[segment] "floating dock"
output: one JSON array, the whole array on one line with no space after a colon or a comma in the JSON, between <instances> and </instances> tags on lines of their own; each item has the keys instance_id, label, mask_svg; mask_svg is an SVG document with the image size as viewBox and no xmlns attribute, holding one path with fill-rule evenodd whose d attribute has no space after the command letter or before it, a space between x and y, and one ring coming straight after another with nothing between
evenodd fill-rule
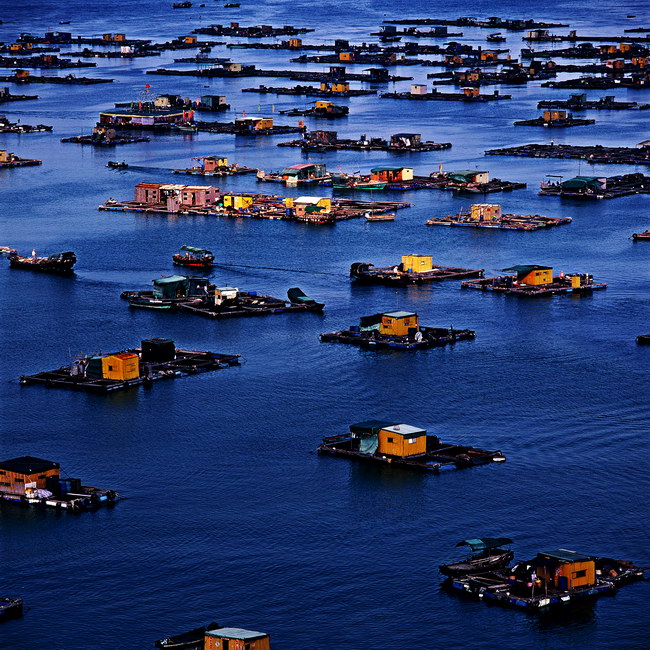
<instances>
[{"instance_id":1,"label":"floating dock","mask_svg":"<svg viewBox=\"0 0 650 650\"><path fill-rule=\"evenodd\" d=\"M591 125L596 123L595 119L574 118L572 113L568 113L563 110L545 110L543 115L533 119L516 121L512 124L516 126L533 126L549 128L565 128L577 126Z\"/></svg>"},{"instance_id":2,"label":"floating dock","mask_svg":"<svg viewBox=\"0 0 650 650\"><path fill-rule=\"evenodd\" d=\"M32 57L10 57L0 56L0 67L13 68L28 68L51 69L63 69L89 67L95 67L97 63L91 62L73 61L70 59L60 59L58 56L50 54L43 54L43 55Z\"/></svg>"},{"instance_id":3,"label":"floating dock","mask_svg":"<svg viewBox=\"0 0 650 650\"><path fill-rule=\"evenodd\" d=\"M461 340L473 340L476 336L475 331L467 329L425 327L420 325L418 314L411 312L397 311L395 312L384 312L361 318L359 326L351 326L350 329L320 334L320 341L348 344L368 349L383 349L414 350L425 349L453 344Z\"/></svg>"},{"instance_id":4,"label":"floating dock","mask_svg":"<svg viewBox=\"0 0 650 650\"><path fill-rule=\"evenodd\" d=\"M70 366L62 366L56 369L20 377L20 383L24 385L39 384L51 388L61 388L99 393L107 393L151 384L156 381L177 378L239 365L239 355L180 349L175 348L174 342L166 339L149 339L142 342L142 347L132 348L116 353L83 357ZM113 365L110 361L116 359Z\"/></svg>"},{"instance_id":5,"label":"floating dock","mask_svg":"<svg viewBox=\"0 0 650 650\"><path fill-rule=\"evenodd\" d=\"M642 110L650 108L650 104L639 105L636 101L626 102L617 101L614 96L606 96L596 100L587 100L586 93L571 95L568 100L543 100L537 103L537 108L554 109L566 109L575 111L594 110Z\"/></svg>"},{"instance_id":6,"label":"floating dock","mask_svg":"<svg viewBox=\"0 0 650 650\"><path fill-rule=\"evenodd\" d=\"M460 444L444 442L434 435L428 435L426 430L406 424L375 420L351 424L349 433L325 437L317 448L318 454L338 457L356 461L393 466L415 471L439 473L448 470L462 469L494 462L504 462L507 458L499 451L490 451Z\"/></svg>"},{"instance_id":7,"label":"floating dock","mask_svg":"<svg viewBox=\"0 0 650 650\"><path fill-rule=\"evenodd\" d=\"M0 81L19 84L40 83L44 83L68 85L90 85L113 82L113 79L78 77L71 73L62 77L48 76L21 75L17 73L13 75L4 75L0 76Z\"/></svg>"},{"instance_id":8,"label":"floating dock","mask_svg":"<svg viewBox=\"0 0 650 650\"><path fill-rule=\"evenodd\" d=\"M42 164L42 160L32 159L27 159L21 158L5 150L0 150L0 169L9 168L31 166L38 166Z\"/></svg>"},{"instance_id":9,"label":"floating dock","mask_svg":"<svg viewBox=\"0 0 650 650\"><path fill-rule=\"evenodd\" d=\"M445 150L452 147L452 143L438 143L431 141L421 141L421 134L407 133L393 134L389 140L379 137L367 138L364 134L357 140L338 138L337 132L331 131L313 131L305 134L302 139L280 143L276 146L289 147L299 147L304 150L321 152L341 150L368 151L384 151L398 153L410 153Z\"/></svg>"},{"instance_id":10,"label":"floating dock","mask_svg":"<svg viewBox=\"0 0 650 650\"><path fill-rule=\"evenodd\" d=\"M607 199L639 194L650 194L650 176L646 176L640 173L633 173L610 177L579 176L566 181L548 182L541 183L540 195L577 199Z\"/></svg>"},{"instance_id":11,"label":"floating dock","mask_svg":"<svg viewBox=\"0 0 650 650\"><path fill-rule=\"evenodd\" d=\"M31 125L11 122L6 116L0 114L0 133L8 133L21 134L41 132L51 132L54 128L51 126L41 124L37 125Z\"/></svg>"},{"instance_id":12,"label":"floating dock","mask_svg":"<svg viewBox=\"0 0 650 650\"><path fill-rule=\"evenodd\" d=\"M297 85L291 88L283 87L270 87L263 85L256 88L243 88L242 92L266 94L291 95L301 96L299 95L334 98L341 97L352 97L378 94L376 90L364 89L350 89L334 90L330 87L317 87L313 86Z\"/></svg>"},{"instance_id":13,"label":"floating dock","mask_svg":"<svg viewBox=\"0 0 650 650\"><path fill-rule=\"evenodd\" d=\"M381 98L405 100L434 101L460 101L474 103L479 103L511 99L512 95L506 94L502 94L497 90L490 94L481 94L476 88L469 88L461 93L444 93L434 88L429 92L417 93L407 92L382 93Z\"/></svg>"},{"instance_id":14,"label":"floating dock","mask_svg":"<svg viewBox=\"0 0 650 650\"><path fill-rule=\"evenodd\" d=\"M443 226L485 228L530 231L561 225L571 224L572 219L568 217L547 217L540 215L519 215L502 212L500 204L473 204L469 211L462 211L455 215L450 215L439 218L430 218L425 224L429 226Z\"/></svg>"},{"instance_id":15,"label":"floating dock","mask_svg":"<svg viewBox=\"0 0 650 650\"><path fill-rule=\"evenodd\" d=\"M498 155L540 158L581 159L593 164L603 163L610 164L650 165L650 144L641 144L638 148L628 147L609 147L601 145L571 145L551 143L552 144L531 144L487 150L485 155Z\"/></svg>"},{"instance_id":16,"label":"floating dock","mask_svg":"<svg viewBox=\"0 0 650 650\"><path fill-rule=\"evenodd\" d=\"M513 31L521 31L535 29L546 29L564 27L568 27L568 24L558 23L550 23L538 21L531 19L502 19L498 17L492 17L485 19L481 19L470 17L461 17L456 19L428 18L402 19L393 19L383 21L384 23L398 25L412 24L413 25L442 25L462 27L474 27L490 29L499 29Z\"/></svg>"},{"instance_id":17,"label":"floating dock","mask_svg":"<svg viewBox=\"0 0 650 650\"><path fill-rule=\"evenodd\" d=\"M352 264L350 268L350 277L357 282L365 284L381 284L401 287L451 279L456 280L462 279L483 277L484 269L470 269L458 267L447 267L433 264L431 255L402 255L402 261L397 265L389 267L374 267L372 263L357 262Z\"/></svg>"},{"instance_id":18,"label":"floating dock","mask_svg":"<svg viewBox=\"0 0 650 650\"><path fill-rule=\"evenodd\" d=\"M17 101L22 101L35 100L39 98L38 95L14 95L10 92L8 88L0 88L0 104L5 103Z\"/></svg>"},{"instance_id":19,"label":"floating dock","mask_svg":"<svg viewBox=\"0 0 650 650\"><path fill-rule=\"evenodd\" d=\"M557 276L553 276L553 271L551 267L536 265L520 265L503 270L508 271L515 271L515 275L507 275L474 280L463 281L461 285L462 289L474 289L484 291L491 291L521 297L536 297L563 294L570 294L583 295L590 294L594 291L607 288L606 284L594 282L592 275L585 273L561 273Z\"/></svg>"},{"instance_id":20,"label":"floating dock","mask_svg":"<svg viewBox=\"0 0 650 650\"><path fill-rule=\"evenodd\" d=\"M121 134L111 134L107 131L103 131L87 135L80 135L61 139L61 143L74 143L84 145L88 145L100 147L110 147L127 144L131 144L150 141L150 137L140 136L129 136Z\"/></svg>"}]
</instances>

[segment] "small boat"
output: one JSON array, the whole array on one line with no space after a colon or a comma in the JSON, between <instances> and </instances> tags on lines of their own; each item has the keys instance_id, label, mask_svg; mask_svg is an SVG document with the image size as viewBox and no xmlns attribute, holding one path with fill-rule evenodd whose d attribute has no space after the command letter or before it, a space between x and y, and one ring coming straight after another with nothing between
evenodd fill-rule
<instances>
[{"instance_id":1,"label":"small boat","mask_svg":"<svg viewBox=\"0 0 650 650\"><path fill-rule=\"evenodd\" d=\"M205 299L214 289L207 278L203 277L173 275L168 277L159 278L152 281L153 289L140 291L125 291L120 294L121 298L129 301L129 306L135 308L161 310L173 310L180 304Z\"/></svg>"},{"instance_id":2,"label":"small boat","mask_svg":"<svg viewBox=\"0 0 650 650\"><path fill-rule=\"evenodd\" d=\"M439 571L446 576L455 577L470 574L479 574L507 566L514 556L512 550L499 548L502 546L514 543L508 538L480 538L464 540L457 543L456 547L469 546L473 554L463 561L446 565L439 566Z\"/></svg>"},{"instance_id":3,"label":"small boat","mask_svg":"<svg viewBox=\"0 0 650 650\"><path fill-rule=\"evenodd\" d=\"M180 247L180 252L173 255L173 264L180 266L184 266L200 268L209 268L213 266L215 257L211 251L191 246L184 245Z\"/></svg>"},{"instance_id":4,"label":"small boat","mask_svg":"<svg viewBox=\"0 0 650 650\"><path fill-rule=\"evenodd\" d=\"M632 238L632 239L636 241L641 240L650 240L650 230L639 233L633 233Z\"/></svg>"},{"instance_id":5,"label":"small boat","mask_svg":"<svg viewBox=\"0 0 650 650\"><path fill-rule=\"evenodd\" d=\"M194 133L198 132L198 128L194 125L190 124L177 124L179 125L175 125L175 128L180 131L188 133Z\"/></svg>"},{"instance_id":6,"label":"small boat","mask_svg":"<svg viewBox=\"0 0 650 650\"><path fill-rule=\"evenodd\" d=\"M224 4L224 8L236 8L240 7L240 3L226 3L228 4Z\"/></svg>"},{"instance_id":7,"label":"small boat","mask_svg":"<svg viewBox=\"0 0 650 650\"><path fill-rule=\"evenodd\" d=\"M23 603L22 599L9 597L0 597L0 622L14 618L20 618L23 614Z\"/></svg>"},{"instance_id":8,"label":"small boat","mask_svg":"<svg viewBox=\"0 0 650 650\"><path fill-rule=\"evenodd\" d=\"M59 21L59 24L62 25L66 25L70 24L71 21L67 20L68 21Z\"/></svg>"},{"instance_id":9,"label":"small boat","mask_svg":"<svg viewBox=\"0 0 650 650\"><path fill-rule=\"evenodd\" d=\"M126 169L130 166L124 161L120 162L116 161L108 161L106 166L110 168L121 169Z\"/></svg>"},{"instance_id":10,"label":"small boat","mask_svg":"<svg viewBox=\"0 0 650 650\"><path fill-rule=\"evenodd\" d=\"M186 1L188 2L181 2L173 3L172 7L175 9L190 8L192 7L192 2Z\"/></svg>"},{"instance_id":11,"label":"small boat","mask_svg":"<svg viewBox=\"0 0 650 650\"><path fill-rule=\"evenodd\" d=\"M294 288L290 288L287 293L290 303L294 305L299 305L307 307L312 311L322 312L325 305L317 302L313 299L305 294L300 288L296 287Z\"/></svg>"},{"instance_id":12,"label":"small boat","mask_svg":"<svg viewBox=\"0 0 650 650\"><path fill-rule=\"evenodd\" d=\"M495 33L490 35L485 39L489 42L505 42L507 38L503 37L500 33Z\"/></svg>"},{"instance_id":13,"label":"small boat","mask_svg":"<svg viewBox=\"0 0 650 650\"><path fill-rule=\"evenodd\" d=\"M187 632L177 635L164 638L159 640L154 643L154 647L166 650L203 650L205 633L213 630L222 629L216 622L212 622L205 626L196 628Z\"/></svg>"},{"instance_id":14,"label":"small boat","mask_svg":"<svg viewBox=\"0 0 650 650\"><path fill-rule=\"evenodd\" d=\"M13 248L9 246L0 246L0 255L14 255L18 252Z\"/></svg>"},{"instance_id":15,"label":"small boat","mask_svg":"<svg viewBox=\"0 0 650 650\"><path fill-rule=\"evenodd\" d=\"M365 219L370 222L377 221L395 221L395 213L381 214L375 214L369 213L365 215Z\"/></svg>"},{"instance_id":16,"label":"small boat","mask_svg":"<svg viewBox=\"0 0 650 650\"><path fill-rule=\"evenodd\" d=\"M650 345L650 334L646 334L644 335L640 335L636 337L636 340L637 344L642 345Z\"/></svg>"},{"instance_id":17,"label":"small boat","mask_svg":"<svg viewBox=\"0 0 650 650\"><path fill-rule=\"evenodd\" d=\"M51 255L47 257L37 257L34 250L31 257L21 257L16 254L11 254L9 257L10 267L49 273L70 274L73 272L73 267L76 262L76 258L75 253L70 251Z\"/></svg>"}]
</instances>

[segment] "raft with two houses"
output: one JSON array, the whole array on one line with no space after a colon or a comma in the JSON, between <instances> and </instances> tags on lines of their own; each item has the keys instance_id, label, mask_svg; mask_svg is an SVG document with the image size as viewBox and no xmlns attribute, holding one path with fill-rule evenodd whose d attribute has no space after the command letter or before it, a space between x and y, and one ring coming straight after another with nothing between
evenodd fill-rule
<instances>
[{"instance_id":1,"label":"raft with two houses","mask_svg":"<svg viewBox=\"0 0 650 650\"><path fill-rule=\"evenodd\" d=\"M198 156L191 158L199 163L191 167L171 170L175 174L180 174L206 176L230 176L235 175L257 173L257 169L242 166L237 163L230 163L227 157L215 155L209 155L205 156Z\"/></svg>"},{"instance_id":2,"label":"raft with two houses","mask_svg":"<svg viewBox=\"0 0 650 650\"><path fill-rule=\"evenodd\" d=\"M108 490L82 485L80 478L62 478L59 463L30 456L23 456L0 462L0 504L6 502L24 506L47 507L76 512L94 509L100 506L112 504L120 500L120 495L113 490Z\"/></svg>"},{"instance_id":3,"label":"raft with two houses","mask_svg":"<svg viewBox=\"0 0 650 650\"><path fill-rule=\"evenodd\" d=\"M40 384L48 388L61 388L99 393L108 393L144 385L148 386L157 381L202 373L239 365L240 354L226 354L177 348L173 340L161 338L144 339L139 347L126 349L118 352L86 355L79 358L70 365L30 375L21 376L19 380L22 385Z\"/></svg>"},{"instance_id":4,"label":"raft with two houses","mask_svg":"<svg viewBox=\"0 0 650 650\"><path fill-rule=\"evenodd\" d=\"M471 289L501 293L517 296L536 297L563 294L585 295L597 290L606 289L607 285L603 283L595 282L592 275L587 273L567 273L561 272L555 277L551 266L547 266L531 264L527 265L519 265L503 269L505 271L514 271L514 275L508 275L463 281L461 285L462 289Z\"/></svg>"},{"instance_id":5,"label":"raft with two houses","mask_svg":"<svg viewBox=\"0 0 650 650\"><path fill-rule=\"evenodd\" d=\"M475 330L422 326L419 322L418 313L403 311L382 312L361 318L359 326L352 326L345 330L320 334L320 342L332 342L352 345L367 349L391 349L411 351L443 346L465 340L473 340L476 335Z\"/></svg>"},{"instance_id":6,"label":"raft with two houses","mask_svg":"<svg viewBox=\"0 0 650 650\"><path fill-rule=\"evenodd\" d=\"M370 463L394 466L414 471L439 473L446 470L461 469L497 462L504 462L507 458L498 450L492 451L456 443L442 442L438 436L429 434L422 428L393 421L379 420L370 420L350 425L348 433L325 437L317 448L318 454L332 456Z\"/></svg>"},{"instance_id":7,"label":"raft with two houses","mask_svg":"<svg viewBox=\"0 0 650 650\"><path fill-rule=\"evenodd\" d=\"M513 230L530 231L571 223L572 219L568 217L548 217L540 215L519 215L508 213L503 213L501 205L497 204L472 204L469 211L462 211L455 215L430 218L425 225L432 226L470 227Z\"/></svg>"},{"instance_id":8,"label":"raft with two houses","mask_svg":"<svg viewBox=\"0 0 650 650\"><path fill-rule=\"evenodd\" d=\"M407 286L451 279L481 278L484 273L484 269L472 269L434 265L432 256L416 254L402 255L400 264L388 267L374 267L372 263L358 262L352 264L350 270L350 276L353 280L363 284L382 284L392 286Z\"/></svg>"},{"instance_id":9,"label":"raft with two houses","mask_svg":"<svg viewBox=\"0 0 650 650\"><path fill-rule=\"evenodd\" d=\"M566 549L539 552L532 560L517 562L513 566L487 571L481 570L447 578L444 583L450 592L480 600L487 604L495 604L528 612L541 614L572 606L590 604L603 595L614 595L620 587L643 579L646 568L637 566L629 561L578 553Z\"/></svg>"}]
</instances>

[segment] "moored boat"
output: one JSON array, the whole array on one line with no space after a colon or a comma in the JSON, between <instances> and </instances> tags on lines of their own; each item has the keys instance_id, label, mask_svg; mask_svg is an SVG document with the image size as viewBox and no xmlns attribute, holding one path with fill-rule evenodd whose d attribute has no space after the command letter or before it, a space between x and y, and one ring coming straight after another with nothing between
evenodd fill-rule
<instances>
[{"instance_id":1,"label":"moored boat","mask_svg":"<svg viewBox=\"0 0 650 650\"><path fill-rule=\"evenodd\" d=\"M124 161L119 162L117 161L108 161L106 166L110 168L121 169L126 169L130 166Z\"/></svg>"},{"instance_id":2,"label":"moored boat","mask_svg":"<svg viewBox=\"0 0 650 650\"><path fill-rule=\"evenodd\" d=\"M180 303L195 300L200 300L206 298L214 287L207 278L177 275L152 280L153 289L141 291L123 291L119 297L128 301L130 307L147 309L170 310Z\"/></svg>"},{"instance_id":3,"label":"moored boat","mask_svg":"<svg viewBox=\"0 0 650 650\"><path fill-rule=\"evenodd\" d=\"M217 622L212 622L204 626L196 628L184 633L163 638L158 640L154 643L154 647L165 650L203 650L204 646L204 641L206 632L221 629L221 627Z\"/></svg>"},{"instance_id":4,"label":"moored boat","mask_svg":"<svg viewBox=\"0 0 650 650\"><path fill-rule=\"evenodd\" d=\"M14 253L9 255L9 262L11 268L23 269L47 273L64 274L69 274L73 273L73 268L76 261L76 257L74 252L65 252L44 257L37 257L35 251L32 251L31 257L22 257Z\"/></svg>"},{"instance_id":5,"label":"moored boat","mask_svg":"<svg viewBox=\"0 0 650 650\"><path fill-rule=\"evenodd\" d=\"M636 241L643 240L650 241L650 230L649 230L639 233L633 233L632 238L632 239Z\"/></svg>"},{"instance_id":6,"label":"moored boat","mask_svg":"<svg viewBox=\"0 0 650 650\"><path fill-rule=\"evenodd\" d=\"M207 249L203 249L186 245L180 247L180 252L173 255L173 261L174 265L202 268L209 268L213 266L215 257L213 253Z\"/></svg>"},{"instance_id":7,"label":"moored boat","mask_svg":"<svg viewBox=\"0 0 650 650\"><path fill-rule=\"evenodd\" d=\"M394 221L397 214L393 213L377 214L368 213L364 216L366 220L371 222L378 221Z\"/></svg>"},{"instance_id":8,"label":"moored boat","mask_svg":"<svg viewBox=\"0 0 650 650\"><path fill-rule=\"evenodd\" d=\"M514 558L514 553L508 549L502 549L501 546L512 544L512 539L505 538L480 538L464 540L457 543L456 547L468 546L471 550L470 556L463 561L439 566L439 571L444 575L452 577L470 574L477 574L505 567Z\"/></svg>"},{"instance_id":9,"label":"moored boat","mask_svg":"<svg viewBox=\"0 0 650 650\"><path fill-rule=\"evenodd\" d=\"M312 298L308 296L298 287L288 289L287 295L290 303L294 305L299 305L308 307L313 311L322 311L324 308L324 303L318 303Z\"/></svg>"},{"instance_id":10,"label":"moored boat","mask_svg":"<svg viewBox=\"0 0 650 650\"><path fill-rule=\"evenodd\" d=\"M0 622L11 619L21 617L23 614L23 602L21 598L4 597L0 597Z\"/></svg>"},{"instance_id":11,"label":"moored boat","mask_svg":"<svg viewBox=\"0 0 650 650\"><path fill-rule=\"evenodd\" d=\"M636 340L637 344L642 345L650 345L650 334L646 334L644 335L640 335L636 337Z\"/></svg>"},{"instance_id":12,"label":"moored boat","mask_svg":"<svg viewBox=\"0 0 650 650\"><path fill-rule=\"evenodd\" d=\"M394 286L404 286L448 279L479 278L483 276L483 269L470 269L458 267L449 267L434 265L431 256L415 254L402 255L401 263L395 266L375 268L372 263L357 262L352 264L350 268L350 277L357 282L368 284L382 284Z\"/></svg>"}]
</instances>

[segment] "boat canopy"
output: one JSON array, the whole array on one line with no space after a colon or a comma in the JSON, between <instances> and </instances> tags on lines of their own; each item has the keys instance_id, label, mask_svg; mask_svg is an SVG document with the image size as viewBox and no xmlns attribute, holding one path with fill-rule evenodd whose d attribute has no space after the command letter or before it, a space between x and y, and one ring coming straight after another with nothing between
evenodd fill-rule
<instances>
[{"instance_id":1,"label":"boat canopy","mask_svg":"<svg viewBox=\"0 0 650 650\"><path fill-rule=\"evenodd\" d=\"M456 547L465 546L469 546L474 551L478 551L492 549L500 547L500 546L514 543L511 539L503 537L501 538L480 538L464 540L457 543Z\"/></svg>"},{"instance_id":2,"label":"boat canopy","mask_svg":"<svg viewBox=\"0 0 650 650\"><path fill-rule=\"evenodd\" d=\"M350 425L350 432L359 437L370 436L378 434L379 431L387 427L393 426L397 423L393 421L374 420L365 421Z\"/></svg>"},{"instance_id":3,"label":"boat canopy","mask_svg":"<svg viewBox=\"0 0 650 650\"><path fill-rule=\"evenodd\" d=\"M288 297L291 302L300 303L311 303L315 301L307 295L298 287L294 287L289 289L287 293Z\"/></svg>"},{"instance_id":4,"label":"boat canopy","mask_svg":"<svg viewBox=\"0 0 650 650\"><path fill-rule=\"evenodd\" d=\"M212 252L206 249L199 248L191 246L186 245L182 245L184 246L181 246L180 250L192 253L199 254L207 254L211 256Z\"/></svg>"}]
</instances>

